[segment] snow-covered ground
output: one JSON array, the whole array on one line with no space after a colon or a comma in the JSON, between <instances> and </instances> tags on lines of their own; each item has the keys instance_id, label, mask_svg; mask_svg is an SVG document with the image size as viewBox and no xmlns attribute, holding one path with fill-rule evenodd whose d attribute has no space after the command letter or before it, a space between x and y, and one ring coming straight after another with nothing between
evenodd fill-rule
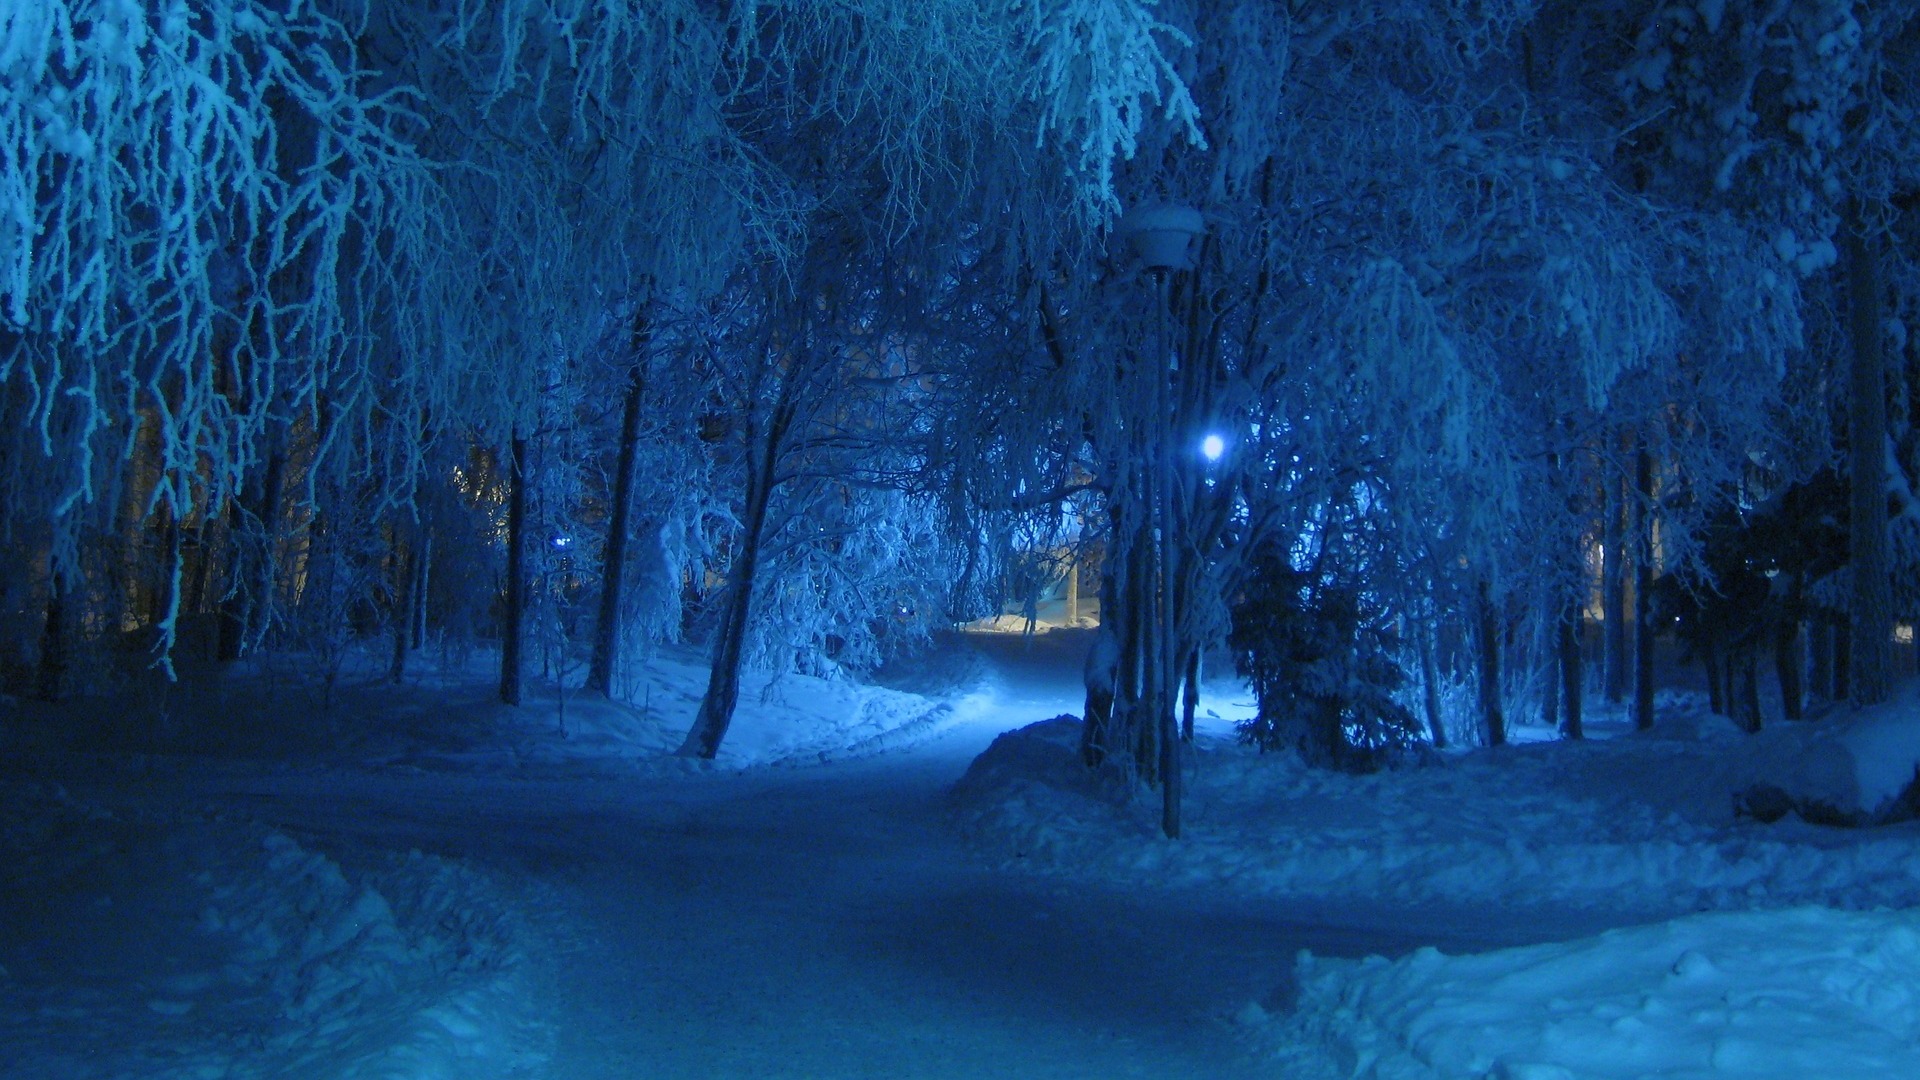
<instances>
[{"instance_id":1,"label":"snow-covered ground","mask_svg":"<svg viewBox=\"0 0 1920 1080\"><path fill-rule=\"evenodd\" d=\"M1920 704L1908 696L1848 734L1835 720L1745 737L1681 697L1664 701L1661 730L1567 745L1535 740L1363 778L1318 772L1234 744L1230 727L1252 704L1230 679L1210 683L1188 776L1187 837L1159 840L1153 802L1091 782L1072 760L1078 682L1088 634L1043 618L1037 634L976 632L865 687L793 677L750 680L718 763L671 759L704 683L697 657L668 650L647 660L617 702L547 694L516 710L492 704L484 670L422 664L401 687L351 669L326 693L270 666L232 673L221 692L48 712L14 702L0 716L0 1076L37 1077L1359 1076L1384 1078L1863 1077L1920 1076L1920 833L1913 824L1851 830L1735 817L1733 800L1761 778L1812 799L1870 801L1898 780Z\"/></svg>"},{"instance_id":2,"label":"snow-covered ground","mask_svg":"<svg viewBox=\"0 0 1920 1080\"><path fill-rule=\"evenodd\" d=\"M1283 898L1340 898L1469 909L1535 908L1646 918L1700 910L1830 903L1853 908L1920 903L1920 827L1909 823L1850 833L1788 819L1768 825L1735 816L1735 800L1815 728L1786 729L1754 739L1711 717L1677 706L1669 722L1648 735L1567 744L1537 742L1443 758L1441 763L1360 776L1308 768L1288 754L1264 754L1226 739L1201 737L1187 762L1185 824L1181 843L1159 840L1157 802L1097 785L1075 762L1078 721L1060 721L1008 735L975 765L960 787L963 827L1008 864L1141 882L1230 888Z\"/></svg>"},{"instance_id":3,"label":"snow-covered ground","mask_svg":"<svg viewBox=\"0 0 1920 1080\"><path fill-rule=\"evenodd\" d=\"M347 865L240 815L156 809L115 809L75 798L58 785L10 777L0 781L0 910L7 914L0 932L0 1046L6 1046L0 1072L21 1077L69 1078L278 1076L479 1077L516 1075L525 1057L513 915L487 879L454 862L414 852L372 854L360 865Z\"/></svg>"},{"instance_id":4,"label":"snow-covered ground","mask_svg":"<svg viewBox=\"0 0 1920 1080\"><path fill-rule=\"evenodd\" d=\"M1632 735L1603 718L1599 738L1580 745L1551 742L1532 731L1510 748L1443 755L1435 763L1360 777L1307 768L1288 754L1264 754L1225 738L1201 736L1187 762L1184 838L1171 844L1158 837L1159 805L1149 796L1096 782L1075 761L1079 723L1061 718L1001 736L956 788L961 828L1001 863L1074 879L1264 895L1280 906L1331 904L1380 918L1396 912L1429 930L1559 921L1569 941L1451 955L1427 947L1393 961L1299 958L1290 989L1239 1014L1244 1027L1285 1065L1277 1075L1401 1078L1888 1077L1920 1075L1920 823L1845 830L1810 824L1791 814L1769 825L1736 814L1736 805L1763 783L1815 805L1883 809L1913 780L1920 755L1920 702L1911 688L1886 708L1745 735L1686 697L1665 697L1656 731Z\"/></svg>"},{"instance_id":5,"label":"snow-covered ground","mask_svg":"<svg viewBox=\"0 0 1920 1080\"><path fill-rule=\"evenodd\" d=\"M1304 954L1297 965L1298 997L1291 1015L1277 1020L1253 1011L1246 1022L1261 1029L1285 1075L1395 1078L1490 1077L1499 1080L1618 1080L1741 1077L1750 1080L1887 1080L1920 1075L1920 917L1910 910L1842 911L1822 906L1700 915L1573 940L1457 957L1425 948L1396 960L1323 961Z\"/></svg>"}]
</instances>

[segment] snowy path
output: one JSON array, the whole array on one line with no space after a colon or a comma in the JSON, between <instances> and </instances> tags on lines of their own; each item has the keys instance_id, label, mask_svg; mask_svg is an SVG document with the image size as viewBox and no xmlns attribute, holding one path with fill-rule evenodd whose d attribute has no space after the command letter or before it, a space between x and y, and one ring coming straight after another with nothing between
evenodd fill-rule
<instances>
[{"instance_id":1,"label":"snowy path","mask_svg":"<svg viewBox=\"0 0 1920 1080\"><path fill-rule=\"evenodd\" d=\"M991 867L954 835L946 792L997 733L1079 708L1078 634L979 636L992 671L982 690L956 704L954 722L939 736L910 748L829 764L714 771L576 767L509 769L452 762L279 768L185 760L97 797L160 806L228 805L349 867L416 850L477 868L512 907L519 952L511 1031L450 1033L489 1054L494 1075L567 1077L1231 1077L1277 1075L1235 1021L1252 1003L1283 1012L1298 950L1322 956L1401 955L1424 943L1465 949L1556 937L1553 928L1448 926L1440 913L1317 911L1213 893L1077 883ZM467 1057L458 1075L481 1076L483 1062Z\"/></svg>"},{"instance_id":2,"label":"snowy path","mask_svg":"<svg viewBox=\"0 0 1920 1080\"><path fill-rule=\"evenodd\" d=\"M998 733L1077 709L1080 639L1071 634L982 636L986 682L950 706L886 689L836 697L804 684L751 719L741 744L798 764L710 769L655 757L662 733L622 741L624 707L577 715L566 738L540 709L476 711L381 692L332 757L161 756L70 751L16 730L15 772L0 772L0 972L0 1076L379 1078L1324 1076L1381 1053L1380 1076L1576 1075L1621 1080L1671 1069L1748 1078L1919 1075L1920 1039L1910 1004L1920 956L1913 826L1838 831L1730 820L1725 798L1748 738L1679 714L1666 736L1462 756L1442 766L1351 778L1202 741L1185 840L1170 846L1134 813L1086 793L1062 725L1033 727L999 747L953 804L951 786ZM418 711L470 739L436 742L399 722ZM966 823L1005 805L1016 816L1003 836ZM833 757L847 744L897 747L873 756ZM1701 914L1666 922L1648 899ZM1589 904L1540 903L1549 884ZM1051 844L1007 844L1039 829ZM251 724L270 714L232 705Z\"/></svg>"},{"instance_id":3,"label":"snowy path","mask_svg":"<svg viewBox=\"0 0 1920 1080\"><path fill-rule=\"evenodd\" d=\"M944 821L943 792L994 733L1059 711L1032 671L1022 671L946 735L911 751L820 767L644 779L529 780L471 775L302 773L250 781L249 810L317 843L409 847L470 859L507 879L525 881L535 1015L551 1029L547 1075L572 1077L1079 1076L1261 1075L1221 1036L1231 1010L1267 992L1308 936L1231 911L1186 911L986 870L954 841Z\"/></svg>"},{"instance_id":4,"label":"snowy path","mask_svg":"<svg viewBox=\"0 0 1920 1080\"><path fill-rule=\"evenodd\" d=\"M1011 637L993 651L995 674L945 735L910 750L825 766L682 775L529 779L509 774L329 770L228 776L214 785L256 815L323 849L419 849L473 862L516 892L528 935L527 1008L545 1035L543 1074L557 1077L1272 1076L1230 1036L1234 1012L1280 991L1299 948L1332 955L1403 951L1420 942L1398 933L1342 931L1287 921L1286 914L1188 896L1102 891L988 869L957 842L945 819L944 792L995 733L1076 707L1077 666Z\"/></svg>"}]
</instances>

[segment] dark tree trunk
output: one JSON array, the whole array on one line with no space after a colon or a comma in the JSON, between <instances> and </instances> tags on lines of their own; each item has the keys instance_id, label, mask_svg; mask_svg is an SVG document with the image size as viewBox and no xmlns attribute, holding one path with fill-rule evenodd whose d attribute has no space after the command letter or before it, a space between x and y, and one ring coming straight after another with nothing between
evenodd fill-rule
<instances>
[{"instance_id":1,"label":"dark tree trunk","mask_svg":"<svg viewBox=\"0 0 1920 1080\"><path fill-rule=\"evenodd\" d=\"M1576 740L1584 738L1583 713L1583 665L1581 645L1583 618L1582 605L1577 594L1567 605L1558 623L1558 655L1561 684L1562 719L1561 730L1565 737Z\"/></svg>"},{"instance_id":2,"label":"dark tree trunk","mask_svg":"<svg viewBox=\"0 0 1920 1080\"><path fill-rule=\"evenodd\" d=\"M69 588L62 573L56 570L50 577L35 680L35 696L45 702L58 702L64 697L71 658L71 628L68 609Z\"/></svg>"},{"instance_id":3,"label":"dark tree trunk","mask_svg":"<svg viewBox=\"0 0 1920 1080\"><path fill-rule=\"evenodd\" d=\"M738 701L739 676L768 509L776 483L776 471L794 413L784 400L775 407L763 440L756 446L749 428L749 455L739 551L731 568L726 604L717 634L708 684L695 721L676 754L710 760L716 756Z\"/></svg>"},{"instance_id":4,"label":"dark tree trunk","mask_svg":"<svg viewBox=\"0 0 1920 1080\"><path fill-rule=\"evenodd\" d=\"M282 437L276 434L256 486L250 483L240 496L228 502L229 594L222 602L217 658L224 663L242 658L263 631L273 607L273 591L276 579L274 553L286 462Z\"/></svg>"},{"instance_id":5,"label":"dark tree trunk","mask_svg":"<svg viewBox=\"0 0 1920 1080\"><path fill-rule=\"evenodd\" d=\"M1849 461L1851 488L1849 541L1851 577L1849 698L1856 707L1883 703L1890 695L1892 664L1891 634L1894 621L1889 570L1886 456L1887 432L1887 400L1882 322L1882 299L1877 250L1865 233L1858 206L1850 203L1846 229L1852 358L1850 388Z\"/></svg>"},{"instance_id":6,"label":"dark tree trunk","mask_svg":"<svg viewBox=\"0 0 1920 1080\"><path fill-rule=\"evenodd\" d=\"M1710 712L1715 715L1730 716L1731 712L1728 698L1725 671L1717 641L1708 641L1700 646L1700 659L1707 676Z\"/></svg>"},{"instance_id":7,"label":"dark tree trunk","mask_svg":"<svg viewBox=\"0 0 1920 1080\"><path fill-rule=\"evenodd\" d=\"M650 330L644 314L636 314L633 334L634 358L623 406L621 433L606 537L603 549L602 586L585 689L610 695L622 632L624 588L639 437L644 404L646 354Z\"/></svg>"},{"instance_id":8,"label":"dark tree trunk","mask_svg":"<svg viewBox=\"0 0 1920 1080\"><path fill-rule=\"evenodd\" d=\"M1833 655L1834 651L1834 635L1832 626L1824 615L1816 615L1810 622L1808 629L1808 650L1810 661L1810 692L1829 702L1835 699Z\"/></svg>"},{"instance_id":9,"label":"dark tree trunk","mask_svg":"<svg viewBox=\"0 0 1920 1080\"><path fill-rule=\"evenodd\" d=\"M223 663L236 661L241 657L247 630L245 557L243 553L247 544L247 532L244 521L245 515L237 495L228 500L227 526L228 570L226 581L228 593L219 603L216 660Z\"/></svg>"},{"instance_id":10,"label":"dark tree trunk","mask_svg":"<svg viewBox=\"0 0 1920 1080\"><path fill-rule=\"evenodd\" d=\"M211 589L215 562L210 549L209 523L204 517L192 530L193 539L194 563L190 580L191 584L182 602L182 613L200 614L206 610Z\"/></svg>"},{"instance_id":11,"label":"dark tree trunk","mask_svg":"<svg viewBox=\"0 0 1920 1080\"><path fill-rule=\"evenodd\" d=\"M1780 688L1784 719L1799 720L1804 718L1804 700L1802 654L1800 643L1800 625L1797 619L1783 616L1774 630L1774 656L1776 672Z\"/></svg>"},{"instance_id":12,"label":"dark tree trunk","mask_svg":"<svg viewBox=\"0 0 1920 1080\"><path fill-rule=\"evenodd\" d=\"M1748 642L1740 647L1736 656L1736 664L1738 683L1735 693L1738 714L1737 721L1742 728L1751 733L1757 733L1762 727L1758 672L1759 664L1757 642Z\"/></svg>"},{"instance_id":13,"label":"dark tree trunk","mask_svg":"<svg viewBox=\"0 0 1920 1080\"><path fill-rule=\"evenodd\" d=\"M756 476L749 481L739 553L732 564L725 606L717 635L708 684L693 726L677 753L710 760L716 756L737 704L740 669L757 570L767 505L772 491L764 478Z\"/></svg>"},{"instance_id":14,"label":"dark tree trunk","mask_svg":"<svg viewBox=\"0 0 1920 1080\"><path fill-rule=\"evenodd\" d=\"M1543 726L1558 731L1560 726L1559 629L1562 613L1556 610L1550 620L1544 620L1534 643L1535 659L1544 672L1541 681L1541 721Z\"/></svg>"},{"instance_id":15,"label":"dark tree trunk","mask_svg":"<svg viewBox=\"0 0 1920 1080\"><path fill-rule=\"evenodd\" d=\"M1115 724L1129 737L1137 776L1150 785L1157 783L1160 760L1159 745L1159 719L1153 709L1158 697L1156 653L1153 634L1152 551L1146 528L1142 527L1133 540L1129 572L1130 594L1128 604L1131 639L1126 650L1127 678L1123 692L1116 697Z\"/></svg>"},{"instance_id":16,"label":"dark tree trunk","mask_svg":"<svg viewBox=\"0 0 1920 1080\"><path fill-rule=\"evenodd\" d=\"M1849 623L1841 622L1833 626L1832 672L1833 682L1833 701L1849 700L1851 693L1851 668L1853 653L1851 645L1852 629Z\"/></svg>"},{"instance_id":17,"label":"dark tree trunk","mask_svg":"<svg viewBox=\"0 0 1920 1080\"><path fill-rule=\"evenodd\" d=\"M1435 658L1434 631L1433 627L1421 625L1414 628L1413 634L1423 682L1423 702L1432 741L1436 749L1446 749L1449 744L1445 729L1440 695L1438 666Z\"/></svg>"},{"instance_id":18,"label":"dark tree trunk","mask_svg":"<svg viewBox=\"0 0 1920 1080\"><path fill-rule=\"evenodd\" d=\"M1652 453L1643 440L1636 455L1636 486L1638 498L1634 587L1635 595L1634 722L1637 730L1650 730L1654 725L1655 655L1653 596L1654 558L1653 532L1654 522L1654 465Z\"/></svg>"},{"instance_id":19,"label":"dark tree trunk","mask_svg":"<svg viewBox=\"0 0 1920 1080\"><path fill-rule=\"evenodd\" d=\"M427 640L430 572L432 548L432 532L422 532L412 562L414 574L410 588L413 598L411 609L413 618L409 631L411 648L415 650L424 648Z\"/></svg>"},{"instance_id":20,"label":"dark tree trunk","mask_svg":"<svg viewBox=\"0 0 1920 1080\"><path fill-rule=\"evenodd\" d=\"M411 648L415 606L418 601L415 588L415 563L417 559L399 537L396 530L393 555L394 607L391 617L392 649L389 676L390 682L401 683L404 679L407 660Z\"/></svg>"},{"instance_id":21,"label":"dark tree trunk","mask_svg":"<svg viewBox=\"0 0 1920 1080\"><path fill-rule=\"evenodd\" d=\"M1617 704L1625 702L1629 680L1629 666L1626 588L1626 544L1628 516L1628 503L1620 479L1610 477L1605 484L1606 507L1602 575L1604 650L1604 695L1608 703Z\"/></svg>"},{"instance_id":22,"label":"dark tree trunk","mask_svg":"<svg viewBox=\"0 0 1920 1080\"><path fill-rule=\"evenodd\" d=\"M1506 724L1503 711L1501 684L1501 631L1499 613L1493 599L1490 584L1483 580L1478 585L1477 613L1480 676L1479 683L1479 700L1488 746L1504 746L1507 741Z\"/></svg>"},{"instance_id":23,"label":"dark tree trunk","mask_svg":"<svg viewBox=\"0 0 1920 1080\"><path fill-rule=\"evenodd\" d=\"M1108 758L1111 722L1120 672L1120 658L1124 634L1118 629L1124 621L1115 578L1119 561L1110 556L1103 561L1100 588L1101 604L1100 625L1086 661L1084 674L1085 692L1081 752L1082 762L1090 768L1100 767Z\"/></svg>"},{"instance_id":24,"label":"dark tree trunk","mask_svg":"<svg viewBox=\"0 0 1920 1080\"><path fill-rule=\"evenodd\" d=\"M516 434L511 440L509 471L507 561L502 616L501 666L499 692L501 701L509 705L521 705L523 694L523 657L526 593L527 439Z\"/></svg>"}]
</instances>

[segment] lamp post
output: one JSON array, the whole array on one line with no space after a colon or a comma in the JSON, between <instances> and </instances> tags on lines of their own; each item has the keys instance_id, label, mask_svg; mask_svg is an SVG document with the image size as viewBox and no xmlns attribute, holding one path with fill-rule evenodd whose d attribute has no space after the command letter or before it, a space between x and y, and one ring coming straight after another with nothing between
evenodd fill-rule
<instances>
[{"instance_id":1,"label":"lamp post","mask_svg":"<svg viewBox=\"0 0 1920 1080\"><path fill-rule=\"evenodd\" d=\"M1179 355L1172 345L1169 327L1172 273L1194 268L1195 239L1206 232L1200 211L1188 206L1160 203L1135 207L1122 216L1116 229L1127 238L1156 283L1156 362L1164 366L1153 372L1156 392L1145 403L1153 416L1147 432L1150 447L1147 476L1151 556L1151 566L1143 597L1152 616L1141 620L1148 629L1145 666L1152 674L1141 689L1158 730L1159 766L1163 795L1163 832L1171 839L1180 835L1181 763L1179 733L1174 710L1177 656L1172 533L1173 413L1179 397L1173 392L1172 377L1179 369Z\"/></svg>"}]
</instances>

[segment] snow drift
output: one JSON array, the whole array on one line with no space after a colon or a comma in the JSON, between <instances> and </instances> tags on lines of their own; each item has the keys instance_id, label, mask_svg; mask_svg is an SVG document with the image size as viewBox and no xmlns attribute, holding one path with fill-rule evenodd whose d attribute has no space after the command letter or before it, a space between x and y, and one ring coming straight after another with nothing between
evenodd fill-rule
<instances>
[{"instance_id":1,"label":"snow drift","mask_svg":"<svg viewBox=\"0 0 1920 1080\"><path fill-rule=\"evenodd\" d=\"M10 916L0 928L0 1036L15 1075L86 1078L228 1076L435 1077L504 1075L530 1058L536 1035L518 1020L511 984L519 962L511 922L489 881L470 869L416 852L350 868L278 832L242 819L153 810L117 811L75 800L53 784L0 781L0 905Z\"/></svg>"},{"instance_id":2,"label":"snow drift","mask_svg":"<svg viewBox=\"0 0 1920 1080\"><path fill-rule=\"evenodd\" d=\"M1693 911L1828 903L1860 908L1920 903L1920 851L1912 824L1844 835L1794 819L1770 825L1735 817L1735 797L1770 767L1762 746L1718 719L1698 713L1676 718L1651 734L1577 744L1534 744L1448 757L1436 764L1357 776L1309 768L1287 753L1263 754L1225 739L1198 738L1187 763L1184 837L1170 844L1157 835L1156 799L1096 784L1075 758L1078 722L1067 716L1004 735L975 762L953 793L958 826L992 858L1057 874L1168 886L1204 886L1260 895L1412 905L1624 911L1648 918Z\"/></svg>"},{"instance_id":3,"label":"snow drift","mask_svg":"<svg viewBox=\"0 0 1920 1080\"><path fill-rule=\"evenodd\" d=\"M1303 954L1297 966L1298 1004L1294 1015L1260 1032L1306 1073L1329 1057L1350 1080L1431 1080L1474 1076L1500 1080L1636 1080L1641 1077L1864 1080L1920 1074L1920 913L1850 912L1808 907L1774 912L1713 913L1571 941L1453 957L1427 947L1397 960L1330 961ZM1265 1017L1249 1013L1242 1021L1262 1025Z\"/></svg>"}]
</instances>

